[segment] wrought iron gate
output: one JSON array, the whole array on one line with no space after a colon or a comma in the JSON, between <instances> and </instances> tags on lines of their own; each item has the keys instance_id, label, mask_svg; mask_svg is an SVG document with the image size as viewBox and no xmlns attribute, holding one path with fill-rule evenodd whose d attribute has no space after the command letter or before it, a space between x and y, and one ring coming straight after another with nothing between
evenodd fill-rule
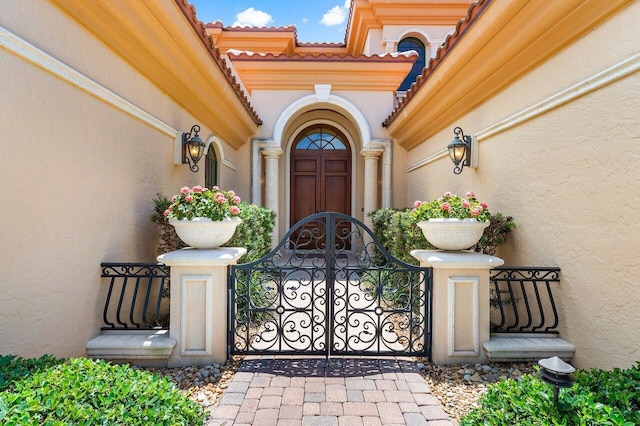
<instances>
[{"instance_id":1,"label":"wrought iron gate","mask_svg":"<svg viewBox=\"0 0 640 426\"><path fill-rule=\"evenodd\" d=\"M431 357L432 270L411 265L394 258L385 250L366 226L355 218L339 213L320 213L307 217L294 225L275 249L263 258L251 263L229 267L229 351L230 355L247 354L334 355L410 355Z\"/></svg>"}]
</instances>

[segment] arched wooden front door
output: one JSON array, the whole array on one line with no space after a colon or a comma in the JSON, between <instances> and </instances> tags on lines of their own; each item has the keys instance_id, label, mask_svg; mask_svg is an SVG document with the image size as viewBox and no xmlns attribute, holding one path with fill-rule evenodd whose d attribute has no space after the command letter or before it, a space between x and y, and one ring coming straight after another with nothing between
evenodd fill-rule
<instances>
[{"instance_id":1,"label":"arched wooden front door","mask_svg":"<svg viewBox=\"0 0 640 426\"><path fill-rule=\"evenodd\" d=\"M308 128L296 137L291 152L291 161L290 226L312 214L320 212L336 212L351 215L351 151L346 138L339 130L327 125L316 125Z\"/></svg>"}]
</instances>

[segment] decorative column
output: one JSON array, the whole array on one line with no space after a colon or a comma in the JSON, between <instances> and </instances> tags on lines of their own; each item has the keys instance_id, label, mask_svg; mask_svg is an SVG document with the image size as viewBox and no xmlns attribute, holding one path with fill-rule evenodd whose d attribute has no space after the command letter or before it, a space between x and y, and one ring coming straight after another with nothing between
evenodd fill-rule
<instances>
[{"instance_id":1,"label":"decorative column","mask_svg":"<svg viewBox=\"0 0 640 426\"><path fill-rule=\"evenodd\" d=\"M279 148L263 148L261 152L265 159L265 178L264 182L265 194L265 206L276 213L276 221L272 237L272 246L278 243L279 229L279 217L278 213L279 201L279 182L278 184L279 171L278 164L280 155L282 154L282 150Z\"/></svg>"},{"instance_id":2,"label":"decorative column","mask_svg":"<svg viewBox=\"0 0 640 426\"><path fill-rule=\"evenodd\" d=\"M366 226L372 229L373 224L372 219L368 217L368 213L372 212L378 208L378 160L383 151L380 149L363 149L361 153L364 157L365 162L364 179L364 222Z\"/></svg>"},{"instance_id":3,"label":"decorative column","mask_svg":"<svg viewBox=\"0 0 640 426\"><path fill-rule=\"evenodd\" d=\"M168 361L168 367L196 365L207 365L213 363L223 364L227 359L227 302L228 298L227 285L227 267L237 263L238 259L247 252L245 248L196 249L186 248L158 256L156 260L170 267L170 337L177 340L176 346Z\"/></svg>"},{"instance_id":4,"label":"decorative column","mask_svg":"<svg viewBox=\"0 0 640 426\"><path fill-rule=\"evenodd\" d=\"M490 300L489 281L490 269L502 265L505 261L496 257L473 252L457 251L412 250L411 255L420 261L421 267L433 267L432 316L432 356L434 364L465 364L484 363L488 360L482 348L482 343L490 339L489 298Z\"/></svg>"}]
</instances>

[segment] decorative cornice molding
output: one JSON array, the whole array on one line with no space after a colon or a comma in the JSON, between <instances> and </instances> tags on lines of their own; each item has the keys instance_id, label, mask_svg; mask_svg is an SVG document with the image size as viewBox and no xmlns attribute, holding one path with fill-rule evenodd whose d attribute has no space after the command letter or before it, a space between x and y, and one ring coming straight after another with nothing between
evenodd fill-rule
<instances>
[{"instance_id":1,"label":"decorative cornice molding","mask_svg":"<svg viewBox=\"0 0 640 426\"><path fill-rule=\"evenodd\" d=\"M539 102L514 114L509 117L474 134L478 144L500 133L516 127L527 121L542 115L592 92L600 89L616 81L640 71L640 52L614 65ZM406 171L411 172L449 155L448 150L444 148L407 167Z\"/></svg>"},{"instance_id":2,"label":"decorative cornice molding","mask_svg":"<svg viewBox=\"0 0 640 426\"><path fill-rule=\"evenodd\" d=\"M0 46L17 56L48 72L58 78L74 86L156 129L172 138L177 137L179 131L103 86L53 57L4 28L0 26Z\"/></svg>"}]
</instances>

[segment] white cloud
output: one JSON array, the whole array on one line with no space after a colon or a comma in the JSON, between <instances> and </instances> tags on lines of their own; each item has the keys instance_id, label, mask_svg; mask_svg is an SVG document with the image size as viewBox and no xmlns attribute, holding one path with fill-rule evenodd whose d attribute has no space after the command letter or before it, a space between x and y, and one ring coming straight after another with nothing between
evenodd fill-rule
<instances>
[{"instance_id":1,"label":"white cloud","mask_svg":"<svg viewBox=\"0 0 640 426\"><path fill-rule=\"evenodd\" d=\"M345 2L343 8L347 10L348 11L349 11L351 3L351 0L345 0Z\"/></svg>"},{"instance_id":2,"label":"white cloud","mask_svg":"<svg viewBox=\"0 0 640 426\"><path fill-rule=\"evenodd\" d=\"M238 26L245 27L243 26L256 27L263 27L267 26L273 22L271 15L262 11L255 10L252 6L236 15L236 20L232 26Z\"/></svg>"},{"instance_id":3,"label":"white cloud","mask_svg":"<svg viewBox=\"0 0 640 426\"><path fill-rule=\"evenodd\" d=\"M349 9L350 1L346 0L344 7L336 6L334 7L324 14L322 18L321 23L327 26L333 26L342 24L346 20Z\"/></svg>"},{"instance_id":4,"label":"white cloud","mask_svg":"<svg viewBox=\"0 0 640 426\"><path fill-rule=\"evenodd\" d=\"M309 22L309 19L305 17L302 18L302 23L306 24L307 23Z\"/></svg>"}]
</instances>

